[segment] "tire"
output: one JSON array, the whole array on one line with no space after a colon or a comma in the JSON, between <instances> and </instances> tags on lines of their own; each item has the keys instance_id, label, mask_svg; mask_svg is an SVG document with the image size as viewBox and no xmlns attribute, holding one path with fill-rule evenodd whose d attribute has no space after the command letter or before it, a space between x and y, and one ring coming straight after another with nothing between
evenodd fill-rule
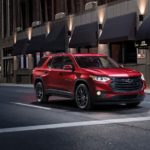
<instances>
[{"instance_id":1,"label":"tire","mask_svg":"<svg viewBox=\"0 0 150 150\"><path fill-rule=\"evenodd\" d=\"M86 85L84 84L79 84L76 89L75 92L75 100L76 104L78 107L79 108L83 110L88 110L92 108L92 100L88 89Z\"/></svg>"},{"instance_id":2,"label":"tire","mask_svg":"<svg viewBox=\"0 0 150 150\"><path fill-rule=\"evenodd\" d=\"M39 103L44 103L48 102L48 100L49 96L45 94L44 86L43 86L42 82L37 82L35 86L36 96L38 104Z\"/></svg>"},{"instance_id":3,"label":"tire","mask_svg":"<svg viewBox=\"0 0 150 150\"><path fill-rule=\"evenodd\" d=\"M137 102L133 103L127 103L126 106L130 108L132 108L137 107L140 103L141 102Z\"/></svg>"}]
</instances>

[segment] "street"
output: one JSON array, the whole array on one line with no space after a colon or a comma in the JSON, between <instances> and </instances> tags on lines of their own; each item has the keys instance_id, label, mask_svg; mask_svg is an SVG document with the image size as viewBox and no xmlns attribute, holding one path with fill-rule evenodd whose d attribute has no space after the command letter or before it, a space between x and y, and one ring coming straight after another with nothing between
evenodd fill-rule
<instances>
[{"instance_id":1,"label":"street","mask_svg":"<svg viewBox=\"0 0 150 150\"><path fill-rule=\"evenodd\" d=\"M150 94L146 94L145 101L140 104L137 108L128 108L122 105L103 105L95 106L92 110L88 111L82 111L77 108L73 101L65 98L54 97L50 97L48 104L39 104L35 102L35 95L33 87L22 87L0 86L0 149L3 150L149 150L150 148Z\"/></svg>"}]
</instances>

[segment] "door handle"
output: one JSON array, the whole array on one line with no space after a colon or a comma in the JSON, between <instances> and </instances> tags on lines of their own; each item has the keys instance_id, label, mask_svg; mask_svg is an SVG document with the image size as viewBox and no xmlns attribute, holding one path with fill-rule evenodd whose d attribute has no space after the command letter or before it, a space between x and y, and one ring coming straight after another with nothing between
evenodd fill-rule
<instances>
[{"instance_id":1,"label":"door handle","mask_svg":"<svg viewBox=\"0 0 150 150\"><path fill-rule=\"evenodd\" d=\"M44 74L48 74L48 71L44 71Z\"/></svg>"},{"instance_id":2,"label":"door handle","mask_svg":"<svg viewBox=\"0 0 150 150\"><path fill-rule=\"evenodd\" d=\"M59 75L62 76L64 74L61 72L59 72Z\"/></svg>"}]
</instances>

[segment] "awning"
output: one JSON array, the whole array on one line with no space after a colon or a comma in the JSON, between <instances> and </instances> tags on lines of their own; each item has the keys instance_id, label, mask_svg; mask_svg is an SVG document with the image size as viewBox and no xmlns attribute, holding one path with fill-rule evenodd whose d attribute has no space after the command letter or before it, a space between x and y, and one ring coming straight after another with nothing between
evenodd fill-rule
<instances>
[{"instance_id":1,"label":"awning","mask_svg":"<svg viewBox=\"0 0 150 150\"><path fill-rule=\"evenodd\" d=\"M46 38L46 39L43 49L44 47L44 51L59 52L65 52L68 39L67 41L67 26L66 21L60 21L58 22L53 22L51 26L51 31Z\"/></svg>"},{"instance_id":2,"label":"awning","mask_svg":"<svg viewBox=\"0 0 150 150\"><path fill-rule=\"evenodd\" d=\"M98 43L98 22L94 22L92 23L87 24L83 25L82 25L75 27L74 31L73 32L69 45L70 48L74 48L89 47L89 48L92 47L96 47Z\"/></svg>"},{"instance_id":3,"label":"awning","mask_svg":"<svg viewBox=\"0 0 150 150\"><path fill-rule=\"evenodd\" d=\"M26 51L29 44L29 43L27 39L21 39L23 40L19 40L15 43L17 44L14 44L13 49L13 55L15 56L25 54L25 50Z\"/></svg>"},{"instance_id":4,"label":"awning","mask_svg":"<svg viewBox=\"0 0 150 150\"><path fill-rule=\"evenodd\" d=\"M120 16L108 19L106 21L104 25L104 27L101 35L99 41L100 43L104 43L105 45L105 43L116 42L128 41L131 40L129 41L135 40L136 23L136 13L131 13L129 14Z\"/></svg>"},{"instance_id":5,"label":"awning","mask_svg":"<svg viewBox=\"0 0 150 150\"><path fill-rule=\"evenodd\" d=\"M136 37L136 41L150 41L150 15L147 19L146 18L140 27L139 27Z\"/></svg>"},{"instance_id":6,"label":"awning","mask_svg":"<svg viewBox=\"0 0 150 150\"><path fill-rule=\"evenodd\" d=\"M43 35L39 35L31 38L31 42L30 40L29 45L26 51L26 54L33 54L37 52L42 52L42 48L44 44L45 38L46 38L45 34L41 34Z\"/></svg>"}]
</instances>

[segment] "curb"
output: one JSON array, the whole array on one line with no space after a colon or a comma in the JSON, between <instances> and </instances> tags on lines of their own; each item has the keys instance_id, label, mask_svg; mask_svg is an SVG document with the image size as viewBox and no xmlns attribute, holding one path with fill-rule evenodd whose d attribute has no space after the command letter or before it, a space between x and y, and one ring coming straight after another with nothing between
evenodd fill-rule
<instances>
[{"instance_id":1,"label":"curb","mask_svg":"<svg viewBox=\"0 0 150 150\"><path fill-rule=\"evenodd\" d=\"M13 84L9 83L11 84L7 83L9 84L5 83L0 83L0 88L1 86L12 87L26 87L29 88L27 87L32 88L35 87L31 84Z\"/></svg>"},{"instance_id":2,"label":"curb","mask_svg":"<svg viewBox=\"0 0 150 150\"><path fill-rule=\"evenodd\" d=\"M150 94L150 89L145 89L144 91L145 93Z\"/></svg>"}]
</instances>

